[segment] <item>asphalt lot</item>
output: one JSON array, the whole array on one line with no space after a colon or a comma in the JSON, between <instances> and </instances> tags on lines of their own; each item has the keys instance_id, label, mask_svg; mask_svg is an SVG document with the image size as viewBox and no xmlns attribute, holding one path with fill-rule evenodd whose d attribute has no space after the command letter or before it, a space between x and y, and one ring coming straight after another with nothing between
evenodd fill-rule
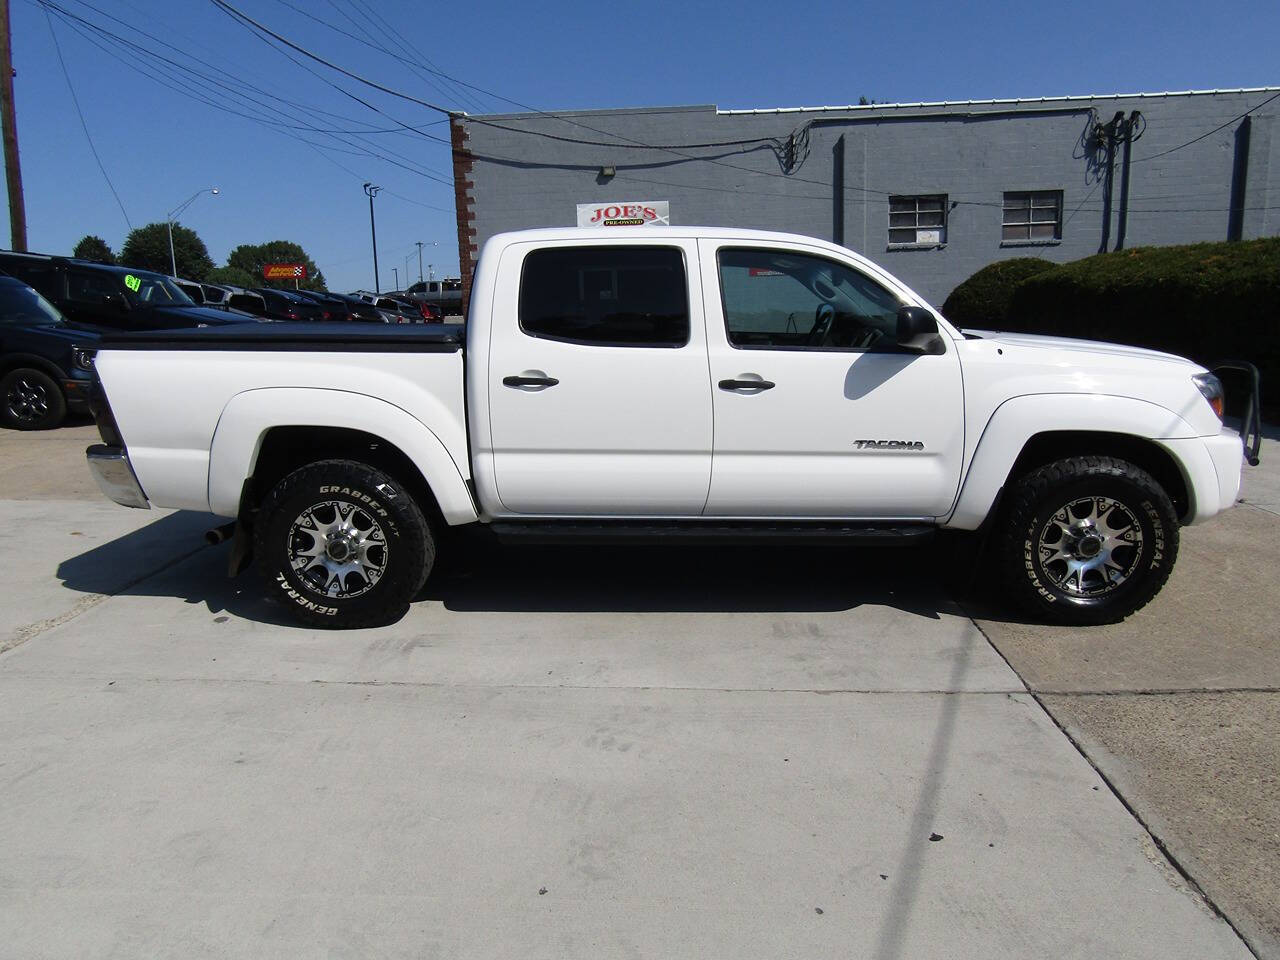
<instances>
[{"instance_id":1,"label":"asphalt lot","mask_svg":"<svg viewBox=\"0 0 1280 960\"><path fill-rule=\"evenodd\" d=\"M1249 957L1280 957L1278 628L1274 591L1280 571L1280 450L1271 442L1238 510L1184 534L1184 555L1166 592L1128 623L1097 630L1059 630L1016 622L978 597L956 602L933 574L938 559L925 552L479 549L440 580L397 626L337 634L296 628L258 598L253 580L222 577L226 549L202 546L210 517L119 509L96 493L79 457L94 431L81 425L42 435L0 433L0 542L11 559L0 632L0 957L264 956L403 957Z\"/></svg>"}]
</instances>

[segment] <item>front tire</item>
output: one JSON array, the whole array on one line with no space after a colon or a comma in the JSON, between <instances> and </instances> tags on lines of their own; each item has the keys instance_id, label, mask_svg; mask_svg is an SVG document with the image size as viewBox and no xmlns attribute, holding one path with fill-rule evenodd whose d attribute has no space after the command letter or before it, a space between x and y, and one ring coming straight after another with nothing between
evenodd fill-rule
<instances>
[{"instance_id":1,"label":"front tire","mask_svg":"<svg viewBox=\"0 0 1280 960\"><path fill-rule=\"evenodd\" d=\"M1150 474L1127 461L1105 456L1081 456L1058 461L1035 469L1016 482L1002 518L1000 560L1005 585L1013 600L1033 615L1064 624L1088 625L1118 622L1148 603L1160 591L1173 569L1179 546L1178 520L1168 494Z\"/></svg>"},{"instance_id":2,"label":"front tire","mask_svg":"<svg viewBox=\"0 0 1280 960\"><path fill-rule=\"evenodd\" d=\"M67 410L66 401L60 386L52 377L40 370L32 368L18 368L0 377L0 420L6 426L21 430L42 430L55 428L64 421Z\"/></svg>"},{"instance_id":3,"label":"front tire","mask_svg":"<svg viewBox=\"0 0 1280 960\"><path fill-rule=\"evenodd\" d=\"M283 604L295 618L310 626L338 629L379 626L401 619L428 576L435 559L435 543L428 524L409 490L383 471L351 460L330 460L309 464L288 475L267 495L260 508L254 534L256 563L269 595Z\"/></svg>"}]
</instances>

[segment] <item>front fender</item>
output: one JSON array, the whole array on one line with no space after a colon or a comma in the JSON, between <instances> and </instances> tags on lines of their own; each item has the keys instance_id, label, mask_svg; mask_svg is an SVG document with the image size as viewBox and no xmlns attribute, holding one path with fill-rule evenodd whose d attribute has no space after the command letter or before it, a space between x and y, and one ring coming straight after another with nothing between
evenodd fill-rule
<instances>
[{"instance_id":1,"label":"front fender","mask_svg":"<svg viewBox=\"0 0 1280 960\"><path fill-rule=\"evenodd\" d=\"M475 521L478 514L458 464L436 434L425 424L397 406L372 396L345 391L315 388L261 388L238 393L226 404L219 418L211 444L208 483L209 508L213 513L224 516L237 515L243 482L252 472L267 432L274 427L301 426L343 428L367 432L397 447L417 466L437 500L445 521L451 525ZM324 456L324 450L316 450L318 460Z\"/></svg>"},{"instance_id":2,"label":"front fender","mask_svg":"<svg viewBox=\"0 0 1280 960\"><path fill-rule=\"evenodd\" d=\"M1015 397L1006 401L995 410L982 433L965 474L955 508L943 524L949 527L968 530L977 529L986 518L999 492L1006 482L1017 458L1029 440L1037 434L1060 431L1100 432L1130 435L1155 441L1197 437L1196 431L1176 413L1154 403L1125 397L1091 394L1041 394Z\"/></svg>"}]
</instances>

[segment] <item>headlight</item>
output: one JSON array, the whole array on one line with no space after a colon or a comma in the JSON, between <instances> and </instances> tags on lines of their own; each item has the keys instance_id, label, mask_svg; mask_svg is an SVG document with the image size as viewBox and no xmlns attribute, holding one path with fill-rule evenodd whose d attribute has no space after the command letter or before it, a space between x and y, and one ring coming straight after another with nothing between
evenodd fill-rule
<instances>
[{"instance_id":1,"label":"headlight","mask_svg":"<svg viewBox=\"0 0 1280 960\"><path fill-rule=\"evenodd\" d=\"M83 370L92 370L96 350L77 346L73 346L72 351L72 361L75 366Z\"/></svg>"},{"instance_id":2,"label":"headlight","mask_svg":"<svg viewBox=\"0 0 1280 960\"><path fill-rule=\"evenodd\" d=\"M1213 410L1220 420L1223 418L1224 408L1224 392L1222 384L1218 377L1208 372L1194 375L1192 379Z\"/></svg>"}]
</instances>

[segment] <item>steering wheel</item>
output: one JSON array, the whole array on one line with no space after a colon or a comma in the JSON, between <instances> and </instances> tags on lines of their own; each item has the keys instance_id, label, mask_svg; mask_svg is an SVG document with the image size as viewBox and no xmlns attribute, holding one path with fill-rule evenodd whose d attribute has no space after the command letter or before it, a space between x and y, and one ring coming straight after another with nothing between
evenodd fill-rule
<instances>
[{"instance_id":1,"label":"steering wheel","mask_svg":"<svg viewBox=\"0 0 1280 960\"><path fill-rule=\"evenodd\" d=\"M858 348L866 349L872 346L882 339L885 335L883 331L875 327L866 327L858 336L852 345Z\"/></svg>"},{"instance_id":2,"label":"steering wheel","mask_svg":"<svg viewBox=\"0 0 1280 960\"><path fill-rule=\"evenodd\" d=\"M821 303L816 310L814 323L806 337L805 346L819 346L825 343L831 332L834 325L835 311L830 303Z\"/></svg>"}]
</instances>

